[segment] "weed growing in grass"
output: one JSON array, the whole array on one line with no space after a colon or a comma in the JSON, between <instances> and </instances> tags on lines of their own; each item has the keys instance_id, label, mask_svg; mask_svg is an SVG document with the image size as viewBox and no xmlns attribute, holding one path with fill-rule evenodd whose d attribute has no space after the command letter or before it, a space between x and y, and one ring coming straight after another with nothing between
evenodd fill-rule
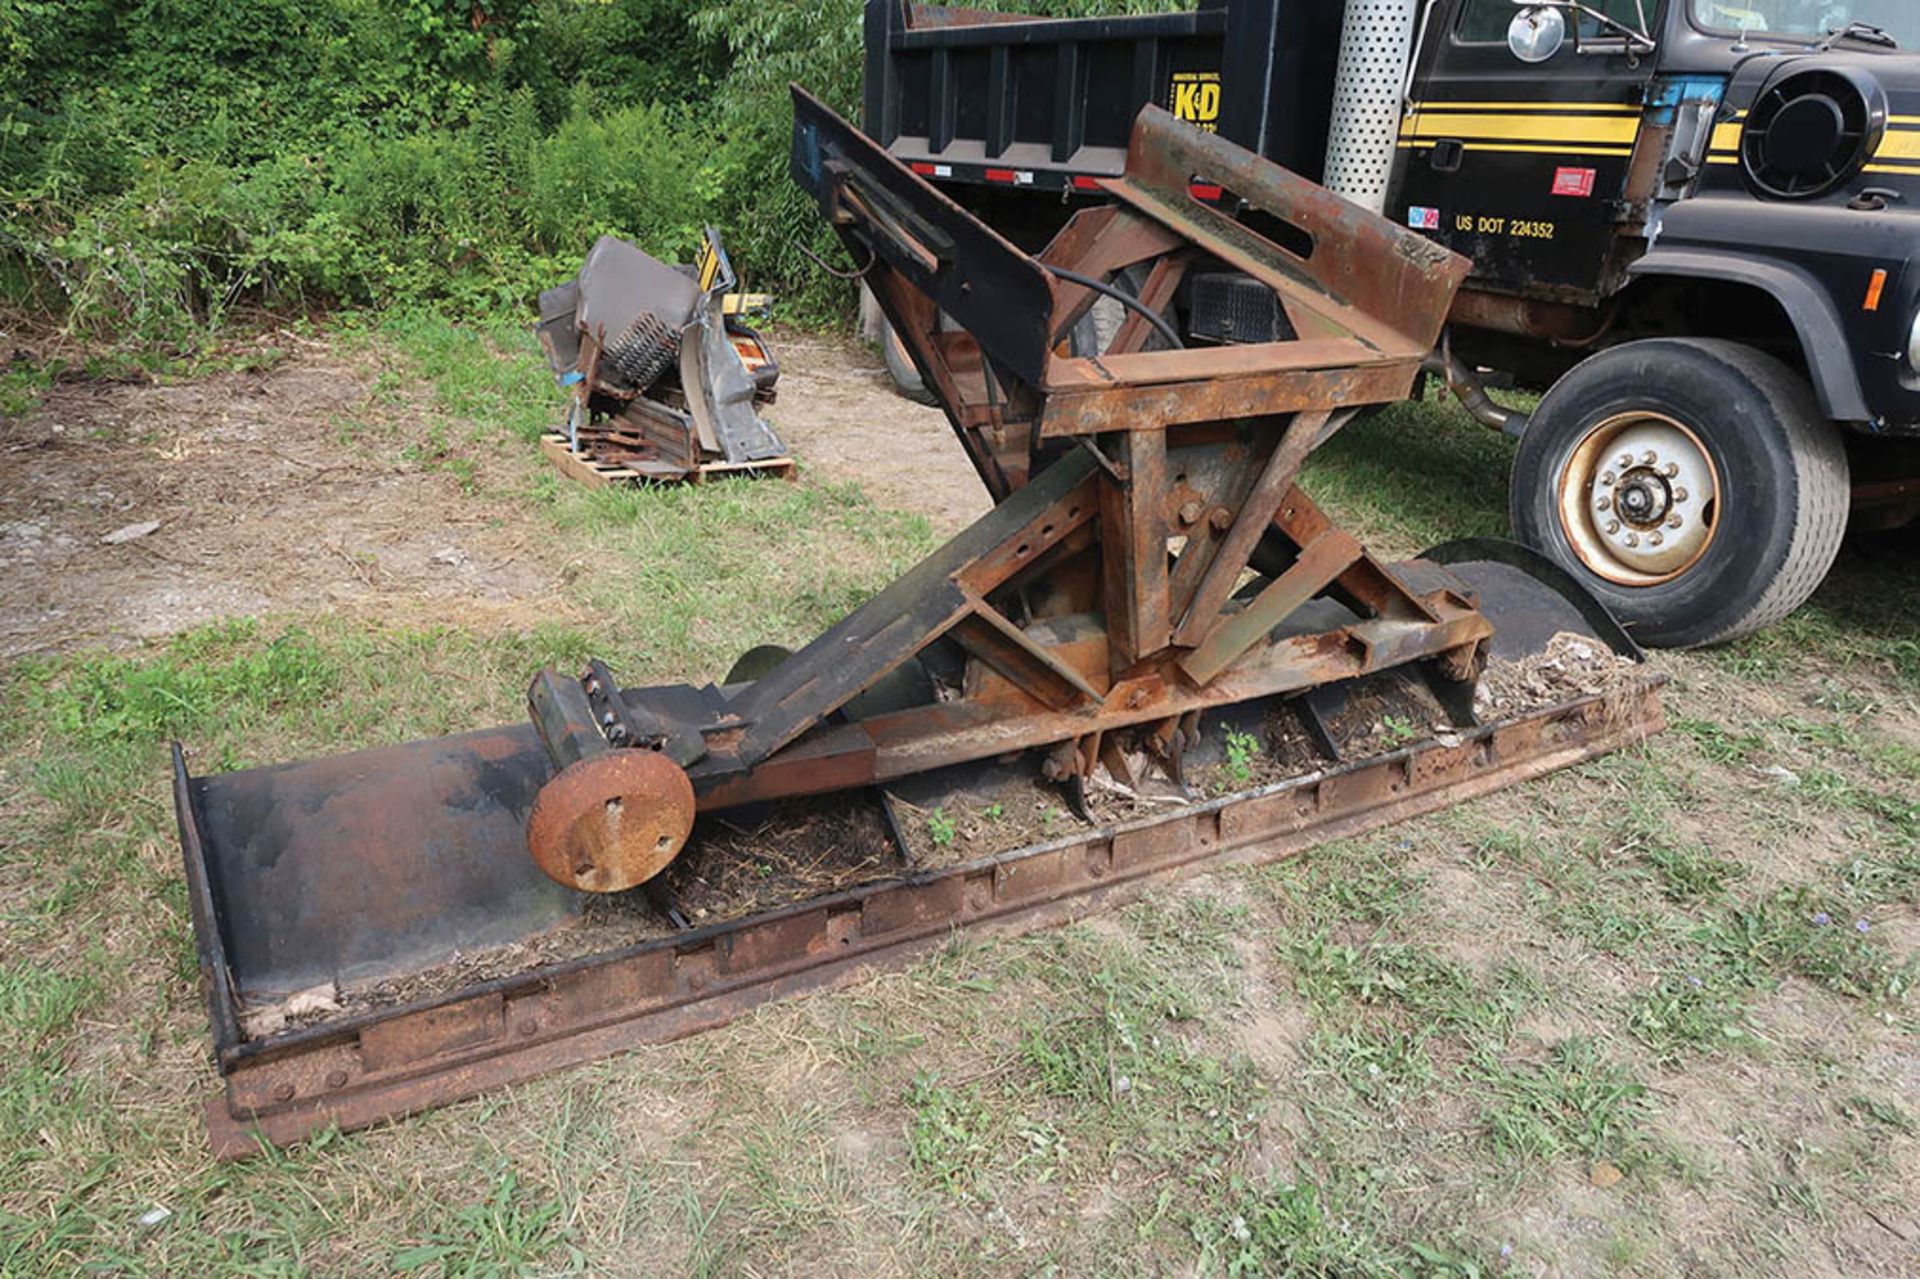
<instances>
[{"instance_id":1,"label":"weed growing in grass","mask_svg":"<svg viewBox=\"0 0 1920 1279\"><path fill-rule=\"evenodd\" d=\"M1909 1137L1920 1135L1920 1123L1896 1102L1856 1093L1842 1102L1840 1108L1842 1115L1861 1123L1880 1128L1897 1135Z\"/></svg>"},{"instance_id":2,"label":"weed growing in grass","mask_svg":"<svg viewBox=\"0 0 1920 1279\"><path fill-rule=\"evenodd\" d=\"M1382 1240L1380 1228L1385 1218L1375 1186L1355 1178L1321 1183L1275 1174L1257 1181L1235 1175L1230 1181L1223 1201L1215 1211L1190 1218L1189 1231L1200 1249L1195 1272L1236 1276L1287 1275L1416 1275L1426 1279L1479 1279L1502 1272L1498 1262L1484 1259L1457 1240L1412 1239L1397 1245Z\"/></svg>"},{"instance_id":3,"label":"weed growing in grass","mask_svg":"<svg viewBox=\"0 0 1920 1279\"><path fill-rule=\"evenodd\" d=\"M560 1219L560 1204L544 1192L521 1186L517 1173L509 1168L497 1172L493 1190L482 1202L453 1210L447 1228L433 1233L426 1242L398 1249L389 1259L390 1269L397 1273L412 1273L432 1269L447 1279L468 1279L524 1273L548 1261L555 1252L567 1248L569 1234Z\"/></svg>"},{"instance_id":4,"label":"weed growing in grass","mask_svg":"<svg viewBox=\"0 0 1920 1279\"><path fill-rule=\"evenodd\" d=\"M1512 1161L1550 1159L1571 1151L1629 1166L1641 1152L1639 1126L1648 1109L1646 1086L1622 1066L1607 1059L1593 1040L1579 1036L1552 1046L1544 1062L1511 1062L1483 1052L1468 1064L1467 1073L1491 1093L1493 1100L1481 1116L1488 1140L1499 1157Z\"/></svg>"},{"instance_id":5,"label":"weed growing in grass","mask_svg":"<svg viewBox=\"0 0 1920 1279\"><path fill-rule=\"evenodd\" d=\"M7 1029L0 1053L0 1134L9 1134L0 1144L0 1172L13 1172L44 1155L44 1141L26 1136L63 1126L81 1101L82 1081L71 1079L65 1066L73 1024L101 999L103 991L97 974L104 970L103 957L97 946L69 969L12 963L0 967L0 1027Z\"/></svg>"},{"instance_id":6,"label":"weed growing in grass","mask_svg":"<svg viewBox=\"0 0 1920 1279\"><path fill-rule=\"evenodd\" d=\"M1703 972L1664 976L1654 988L1636 995L1627 1006L1626 1023L1629 1032L1664 1061L1673 1061L1687 1051L1709 1051L1734 1043L1752 1043L1746 1024L1746 988L1712 965L1702 965Z\"/></svg>"},{"instance_id":7,"label":"weed growing in grass","mask_svg":"<svg viewBox=\"0 0 1920 1279\"><path fill-rule=\"evenodd\" d=\"M1746 874L1745 867L1701 847L1673 847L1661 842L1652 842L1641 850L1642 858L1657 877L1662 892L1670 901L1685 902L1718 899L1730 885Z\"/></svg>"},{"instance_id":8,"label":"weed growing in grass","mask_svg":"<svg viewBox=\"0 0 1920 1279\"><path fill-rule=\"evenodd\" d=\"M1752 1041L1746 1019L1747 1005L1754 991L1769 989L1785 976L1796 975L1845 996L1873 1000L1901 999L1913 983L1913 964L1897 961L1873 936L1871 922L1847 910L1848 902L1800 887L1780 890L1757 901L1734 904L1697 922L1673 961L1675 970L1629 1002L1626 1025L1632 1034L1667 1061L1686 1051L1707 1051ZM1863 874L1869 864L1861 859L1850 868Z\"/></svg>"},{"instance_id":9,"label":"weed growing in grass","mask_svg":"<svg viewBox=\"0 0 1920 1279\"><path fill-rule=\"evenodd\" d=\"M911 1113L908 1130L908 1156L914 1172L945 1193L964 1200L981 1197L983 1173L993 1160L996 1130L992 1109L973 1086L955 1088L942 1083L936 1075L916 1075L903 1098Z\"/></svg>"},{"instance_id":10,"label":"weed growing in grass","mask_svg":"<svg viewBox=\"0 0 1920 1279\"><path fill-rule=\"evenodd\" d=\"M939 807L928 814L927 823L929 834L936 847L945 847L951 844L956 837L957 829L956 822Z\"/></svg>"},{"instance_id":11,"label":"weed growing in grass","mask_svg":"<svg viewBox=\"0 0 1920 1279\"><path fill-rule=\"evenodd\" d=\"M1501 1034L1534 998L1533 983L1518 971L1503 971L1492 989L1483 989L1463 968L1419 944L1375 940L1363 945L1335 942L1323 933L1288 945L1282 953L1297 973L1301 995L1329 1011L1354 1004L1364 1007L1388 1005L1404 1009L1423 1027L1468 1034Z\"/></svg>"},{"instance_id":12,"label":"weed growing in grass","mask_svg":"<svg viewBox=\"0 0 1920 1279\"><path fill-rule=\"evenodd\" d=\"M1377 1110L1390 1110L1417 1098L1436 1082L1437 1074L1425 1033L1355 1023L1338 1029L1323 1025L1317 1029L1307 1045L1307 1057L1313 1067L1336 1076L1359 1099Z\"/></svg>"},{"instance_id":13,"label":"weed growing in grass","mask_svg":"<svg viewBox=\"0 0 1920 1279\"><path fill-rule=\"evenodd\" d=\"M1670 726L1671 730L1692 739L1706 757L1712 762L1723 765L1744 763L1767 748L1765 738L1750 732L1736 732L1719 723L1682 717L1675 720Z\"/></svg>"},{"instance_id":14,"label":"weed growing in grass","mask_svg":"<svg viewBox=\"0 0 1920 1279\"><path fill-rule=\"evenodd\" d=\"M783 1108L771 1116L747 1126L740 1143L733 1180L746 1215L763 1234L780 1237L817 1228L829 1218L837 1204L844 1203L854 1192L846 1164L832 1148L832 1117L818 1104Z\"/></svg>"},{"instance_id":15,"label":"weed growing in grass","mask_svg":"<svg viewBox=\"0 0 1920 1279\"><path fill-rule=\"evenodd\" d=\"M1810 770L1803 778L1803 792L1815 802L1833 810L1856 812L1882 821L1905 840L1920 841L1920 799L1891 795L1863 786L1847 775L1831 769Z\"/></svg>"},{"instance_id":16,"label":"weed growing in grass","mask_svg":"<svg viewBox=\"0 0 1920 1279\"><path fill-rule=\"evenodd\" d=\"M296 627L263 641L257 623L249 620L217 624L179 636L157 655L145 659L115 655L88 658L64 669L58 664L41 665L26 675L35 709L63 736L88 744L153 742L197 729L216 717L226 718L242 707L257 711L316 705L340 685L340 672L314 637Z\"/></svg>"},{"instance_id":17,"label":"weed growing in grass","mask_svg":"<svg viewBox=\"0 0 1920 1279\"><path fill-rule=\"evenodd\" d=\"M1261 746L1258 736L1229 728L1225 732L1225 770L1234 783L1243 785L1249 782L1253 775L1253 764L1260 754Z\"/></svg>"},{"instance_id":18,"label":"weed growing in grass","mask_svg":"<svg viewBox=\"0 0 1920 1279\"><path fill-rule=\"evenodd\" d=\"M1407 918L1422 909L1417 880L1401 869L1406 856L1384 837L1366 841L1340 841L1318 848L1311 857L1258 868L1249 873L1248 880L1275 896L1281 916L1295 922L1294 936L1301 939L1345 921L1378 927Z\"/></svg>"},{"instance_id":19,"label":"weed growing in grass","mask_svg":"<svg viewBox=\"0 0 1920 1279\"><path fill-rule=\"evenodd\" d=\"M1782 890L1757 902L1736 907L1703 923L1696 931L1694 939L1738 980L1750 985L1766 984L1789 972L1798 975L1840 994L1860 998L1898 999L1911 987L1914 964L1897 960L1873 935L1869 919L1848 917L1842 903L1821 898L1805 887Z\"/></svg>"},{"instance_id":20,"label":"weed growing in grass","mask_svg":"<svg viewBox=\"0 0 1920 1279\"><path fill-rule=\"evenodd\" d=\"M1865 905L1894 902L1910 905L1920 903L1920 846L1909 844L1891 856L1863 856L1852 859L1840 871L1842 890L1851 904Z\"/></svg>"},{"instance_id":21,"label":"weed growing in grass","mask_svg":"<svg viewBox=\"0 0 1920 1279\"><path fill-rule=\"evenodd\" d=\"M1199 1270L1237 1275L1386 1271L1387 1260L1369 1234L1355 1235L1352 1220L1338 1210L1330 1212L1320 1189L1311 1184L1275 1177L1257 1187L1236 1176L1229 1187L1228 1214L1197 1219L1192 1230L1201 1250Z\"/></svg>"},{"instance_id":22,"label":"weed growing in grass","mask_svg":"<svg viewBox=\"0 0 1920 1279\"><path fill-rule=\"evenodd\" d=\"M384 313L366 327L348 335L357 341L387 343L397 348L417 377L432 385L436 407L449 417L483 423L489 435L503 428L514 437L529 443L556 426L565 408L540 355L535 340L513 312L504 310L477 321L456 321L430 309L404 309ZM446 445L445 424L431 424L428 437Z\"/></svg>"}]
</instances>

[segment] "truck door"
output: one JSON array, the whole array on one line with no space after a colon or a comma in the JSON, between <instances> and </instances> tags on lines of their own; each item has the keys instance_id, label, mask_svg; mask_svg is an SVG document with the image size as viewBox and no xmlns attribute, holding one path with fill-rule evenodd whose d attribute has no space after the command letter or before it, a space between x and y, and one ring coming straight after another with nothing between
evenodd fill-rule
<instances>
[{"instance_id":1,"label":"truck door","mask_svg":"<svg viewBox=\"0 0 1920 1279\"><path fill-rule=\"evenodd\" d=\"M1626 216L1624 197L1654 56L1629 57L1621 41L1592 19L1580 16L1580 52L1571 32L1558 53L1542 63L1524 64L1509 51L1506 36L1517 9L1513 0L1456 0L1437 11L1420 49L1409 109L1400 129L1397 182L1387 211L1475 261L1474 282L1505 292L1577 302L1595 301L1613 237ZM1660 31L1657 14L1670 0L1590 0L1590 6L1637 28L1643 6L1650 31Z\"/></svg>"}]
</instances>

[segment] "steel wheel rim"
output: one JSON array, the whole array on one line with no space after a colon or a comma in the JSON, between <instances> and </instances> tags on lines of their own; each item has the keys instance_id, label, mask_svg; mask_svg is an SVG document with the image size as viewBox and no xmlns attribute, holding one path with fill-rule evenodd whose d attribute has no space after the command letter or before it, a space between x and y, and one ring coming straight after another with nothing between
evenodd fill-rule
<instances>
[{"instance_id":1,"label":"steel wheel rim","mask_svg":"<svg viewBox=\"0 0 1920 1279\"><path fill-rule=\"evenodd\" d=\"M1569 546L1583 566L1611 584L1632 587L1652 587L1676 580L1700 562L1716 539L1721 521L1722 485L1713 459L1698 435L1680 421L1661 413L1635 411L1612 416L1594 425L1578 443L1561 469L1556 494L1556 515Z\"/></svg>"}]
</instances>

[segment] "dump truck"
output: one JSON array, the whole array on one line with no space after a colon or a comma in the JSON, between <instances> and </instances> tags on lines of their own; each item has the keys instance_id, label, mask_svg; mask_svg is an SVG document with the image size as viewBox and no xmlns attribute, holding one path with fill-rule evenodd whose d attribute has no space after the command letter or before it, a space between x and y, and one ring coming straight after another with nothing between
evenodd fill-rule
<instances>
[{"instance_id":1,"label":"dump truck","mask_svg":"<svg viewBox=\"0 0 1920 1279\"><path fill-rule=\"evenodd\" d=\"M1474 261L1430 364L1481 422L1519 437L1508 498L1514 535L1582 580L1644 643L1682 647L1726 641L1772 624L1803 603L1830 569L1847 526L1889 529L1920 516L1920 114L1920 8L1906 0L1548 0L1208 0L1185 12L1074 20L867 0L864 126L886 150L1021 244L1043 245L1117 173L1133 115L1149 102L1306 176ZM1224 269L1194 274L1163 309L1194 340L1261 342L1283 321L1265 290ZM1485 393L1494 375L1544 395L1530 413L1503 408ZM1196 180L1192 198L1238 210L1240 193ZM890 341L890 367L909 390L919 377Z\"/></svg>"},{"instance_id":2,"label":"dump truck","mask_svg":"<svg viewBox=\"0 0 1920 1279\"><path fill-rule=\"evenodd\" d=\"M1592 594L1537 555L1503 543L1449 545L1398 563L1372 553L1302 486L1301 464L1361 409L1407 396L1469 270L1466 259L1151 105L1138 115L1117 174L1038 252L1025 251L970 214L798 88L789 172L863 272L995 503L987 513L796 651L761 643L722 676L625 688L604 662L533 675L521 723L206 776L175 746L175 808L222 1089L206 1110L220 1155L380 1121L634 1045L696 1033L767 1000L822 988L948 945L958 928L1001 935L1078 916L1211 866L1265 860L1516 783L1635 742L1661 727L1660 677ZM1147 301L1222 263L1272 292L1291 329L1268 342L1190 346ZM1195 173L1228 187L1294 233L1274 239L1188 193ZM1126 311L1097 354L1071 354L1061 340L1104 298ZM1131 272L1147 281L1138 298L1116 283Z\"/></svg>"}]
</instances>

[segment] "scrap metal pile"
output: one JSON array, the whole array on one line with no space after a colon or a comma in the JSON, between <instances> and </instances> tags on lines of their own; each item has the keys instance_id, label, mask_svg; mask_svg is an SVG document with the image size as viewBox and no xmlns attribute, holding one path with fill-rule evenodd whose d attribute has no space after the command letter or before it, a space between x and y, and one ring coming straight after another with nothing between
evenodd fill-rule
<instances>
[{"instance_id":1,"label":"scrap metal pile","mask_svg":"<svg viewBox=\"0 0 1920 1279\"><path fill-rule=\"evenodd\" d=\"M1301 463L1357 408L1406 396L1468 266L1459 258L1221 140L1147 109L1107 205L1080 211L1037 257L1018 251L797 89L791 174L818 202L908 347L997 504L985 516L799 651L755 649L725 682L622 688L605 665L535 679L527 723L333 758L195 779L176 755L176 798L225 1091L208 1108L216 1149L230 1155L329 1125L358 1126L632 1045L697 1032L768 999L818 987L940 945L956 926L1031 927L1116 901L1204 865L1267 858L1497 788L1618 747L1659 727L1658 685L1603 609L1524 553L1481 543L1392 564L1375 557L1300 487ZM1184 350L1161 316L1185 274L1225 264L1272 290L1288 331L1274 342ZM903 811L965 812L970 800L1005 785L1052 790L1086 819L964 855L936 856L898 832ZM750 829L842 859L839 877L784 901L753 897L688 911L686 896L724 882ZM241 1014L318 982L398 993L310 1024L248 1034ZM1118 299L1129 314L1099 355L1067 357L1062 337L1100 296ZM1260 776L1221 767L1223 727L1287 763ZM1542 682L1572 652L1603 657L1608 676L1590 685ZM537 957L519 969L448 965L491 946ZM1231 194L1216 208L1189 193L1199 180ZM1132 267L1137 297L1111 283Z\"/></svg>"},{"instance_id":2,"label":"scrap metal pile","mask_svg":"<svg viewBox=\"0 0 1920 1279\"><path fill-rule=\"evenodd\" d=\"M763 339L741 317L747 299L729 292L738 281L716 231L707 229L698 262L689 270L666 266L626 241L608 235L597 241L576 278L541 294L537 332L557 379L572 392L565 432L543 442L562 470L587 476L621 474L645 481L697 480L713 474L792 469L787 449L760 413L775 400L779 368ZM578 458L599 466L597 472L568 464Z\"/></svg>"}]
</instances>

